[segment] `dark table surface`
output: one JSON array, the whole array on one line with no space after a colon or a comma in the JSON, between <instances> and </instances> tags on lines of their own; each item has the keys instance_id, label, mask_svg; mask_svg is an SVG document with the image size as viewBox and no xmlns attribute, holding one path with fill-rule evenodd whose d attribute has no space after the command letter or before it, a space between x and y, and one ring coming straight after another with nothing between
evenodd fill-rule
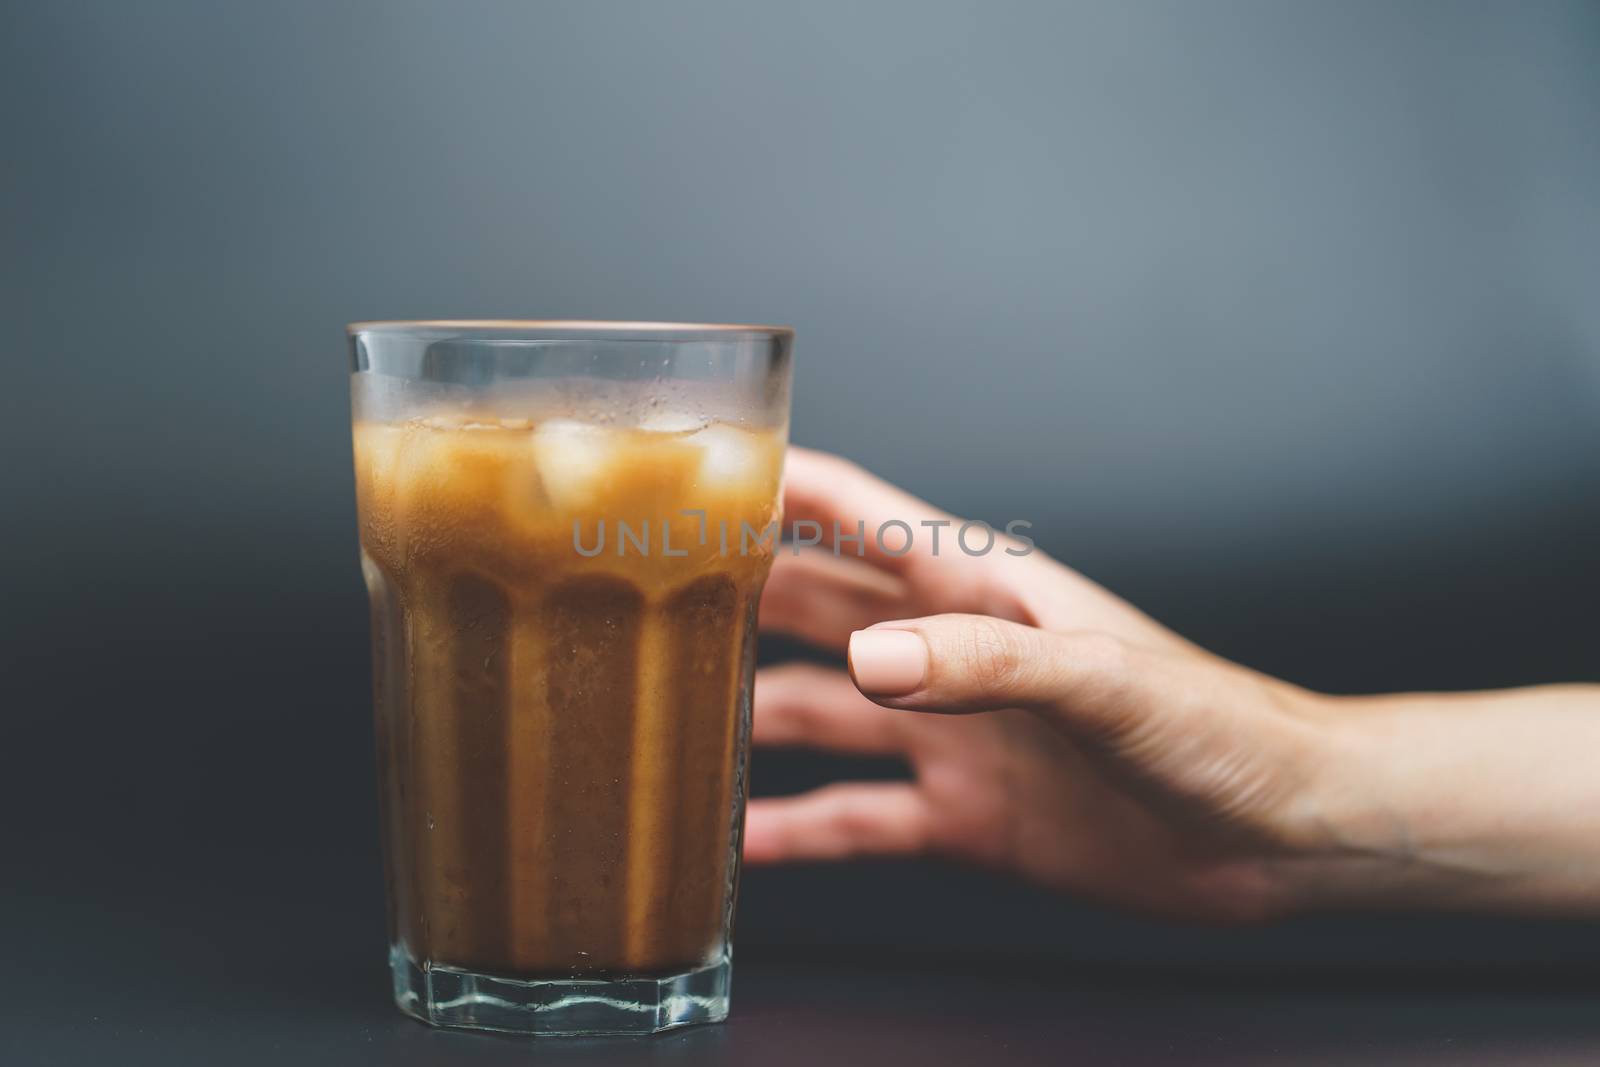
<instances>
[{"instance_id":1,"label":"dark table surface","mask_svg":"<svg viewBox=\"0 0 1600 1067\"><path fill-rule=\"evenodd\" d=\"M1277 981L1199 974L1156 977L1027 974L975 963L917 968L862 963L754 962L739 967L733 1016L728 1023L645 1038L532 1040L431 1029L400 1016L383 998L384 975L376 965L320 976L268 964L244 979L211 969L179 973L156 960L153 975L122 981L105 972L62 984L12 975L0 1047L6 1064L284 1063L499 1064L541 1059L582 1064L1047 1063L1304 1063L1575 1064L1600 1062L1600 991L1593 986L1416 976L1403 985L1356 975L1313 982Z\"/></svg>"},{"instance_id":2,"label":"dark table surface","mask_svg":"<svg viewBox=\"0 0 1600 1067\"><path fill-rule=\"evenodd\" d=\"M183 885L155 877L145 887L83 884L79 892L31 893L10 886L3 902L10 950L0 976L0 1064L509 1064L539 1060L577 1064L1054 1063L1323 1063L1558 1064L1600 1063L1600 980L1591 969L1541 966L1294 969L1063 965L1042 957L788 949L749 952L737 963L733 1015L727 1024L638 1039L523 1039L433 1030L401 1016L388 1001L379 925L334 903L319 915L269 885L250 891L237 882L209 885L199 874Z\"/></svg>"}]
</instances>

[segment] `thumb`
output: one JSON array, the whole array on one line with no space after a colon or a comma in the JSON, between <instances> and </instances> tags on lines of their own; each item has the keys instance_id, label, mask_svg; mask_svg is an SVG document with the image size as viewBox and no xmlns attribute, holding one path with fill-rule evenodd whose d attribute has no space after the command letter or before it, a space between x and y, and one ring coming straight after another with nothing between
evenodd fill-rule
<instances>
[{"instance_id":1,"label":"thumb","mask_svg":"<svg viewBox=\"0 0 1600 1067\"><path fill-rule=\"evenodd\" d=\"M1014 707L1029 708L1062 720L1062 726L1096 734L1115 734L1156 711L1157 701L1151 686L1153 672L1135 662L1141 654L1114 637L1096 632L1059 634L986 616L950 614L884 623L852 633L848 646L849 672L859 691L879 704L902 709L959 713Z\"/></svg>"}]
</instances>

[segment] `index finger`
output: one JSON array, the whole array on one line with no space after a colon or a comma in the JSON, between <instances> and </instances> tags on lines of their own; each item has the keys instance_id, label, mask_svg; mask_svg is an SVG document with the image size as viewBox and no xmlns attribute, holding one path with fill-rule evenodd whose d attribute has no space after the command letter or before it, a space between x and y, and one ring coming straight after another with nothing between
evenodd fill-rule
<instances>
[{"instance_id":1,"label":"index finger","mask_svg":"<svg viewBox=\"0 0 1600 1067\"><path fill-rule=\"evenodd\" d=\"M820 545L838 555L853 555L887 571L909 577L927 566L929 561L954 549L959 519L867 472L863 467L836 455L791 445L787 456L784 496L785 520L798 541L803 532L809 543Z\"/></svg>"}]
</instances>

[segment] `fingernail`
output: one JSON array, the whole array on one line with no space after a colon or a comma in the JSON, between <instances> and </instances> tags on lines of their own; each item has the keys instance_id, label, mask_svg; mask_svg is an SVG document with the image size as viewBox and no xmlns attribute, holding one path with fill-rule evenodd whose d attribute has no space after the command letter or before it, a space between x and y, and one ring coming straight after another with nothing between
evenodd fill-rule
<instances>
[{"instance_id":1,"label":"fingernail","mask_svg":"<svg viewBox=\"0 0 1600 1067\"><path fill-rule=\"evenodd\" d=\"M928 648L921 635L910 631L873 629L853 632L849 640L848 657L850 672L858 688L866 695L899 696L914 692L922 686L928 667Z\"/></svg>"}]
</instances>

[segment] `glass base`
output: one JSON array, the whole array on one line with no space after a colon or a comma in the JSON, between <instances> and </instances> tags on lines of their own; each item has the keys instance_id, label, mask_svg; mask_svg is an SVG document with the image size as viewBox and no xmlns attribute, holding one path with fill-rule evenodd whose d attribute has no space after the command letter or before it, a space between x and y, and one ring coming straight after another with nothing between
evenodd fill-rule
<instances>
[{"instance_id":1,"label":"glass base","mask_svg":"<svg viewBox=\"0 0 1600 1067\"><path fill-rule=\"evenodd\" d=\"M517 980L441 966L422 969L396 945L389 952L396 1005L405 1013L430 1025L533 1035L648 1034L690 1025L723 1021L728 1015L731 962L728 958L692 971L655 978Z\"/></svg>"}]
</instances>

